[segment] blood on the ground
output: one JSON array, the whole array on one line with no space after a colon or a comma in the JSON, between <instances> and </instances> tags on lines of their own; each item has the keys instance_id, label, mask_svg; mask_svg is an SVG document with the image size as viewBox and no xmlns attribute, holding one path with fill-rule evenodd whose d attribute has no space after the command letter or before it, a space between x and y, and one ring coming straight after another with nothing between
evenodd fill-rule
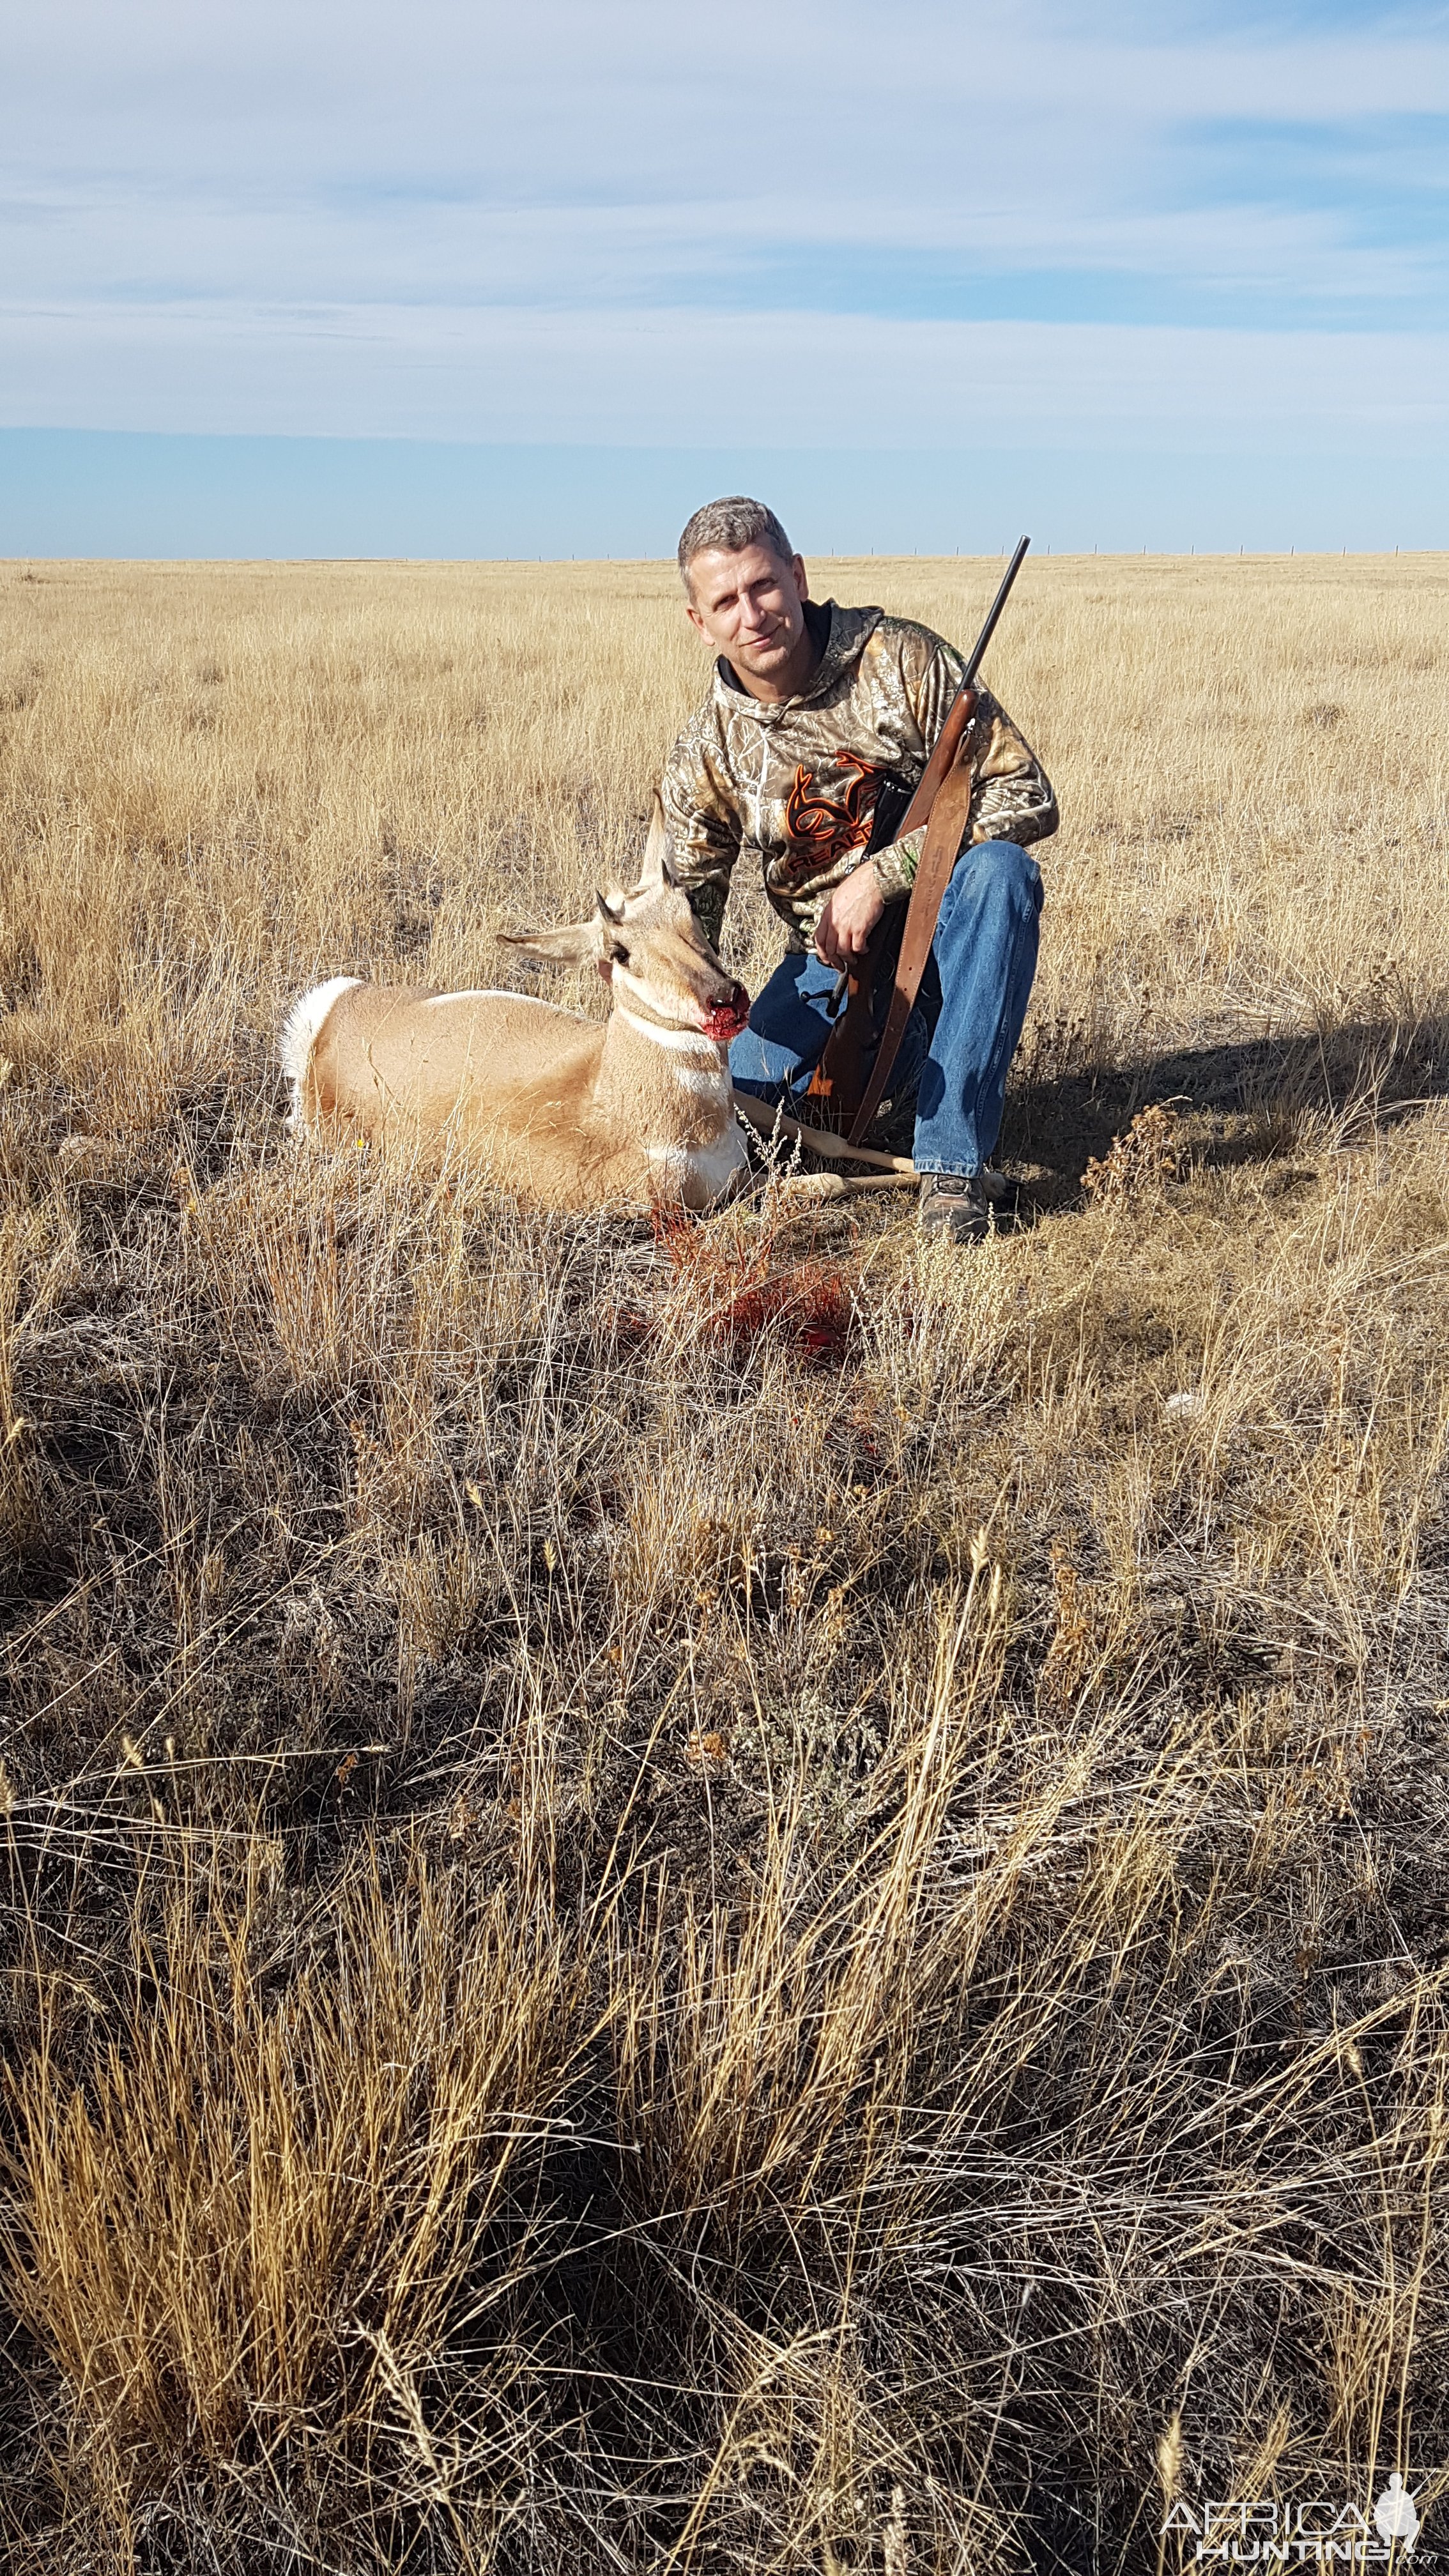
<instances>
[{"instance_id":1,"label":"blood on the ground","mask_svg":"<svg viewBox=\"0 0 1449 2576\"><path fill-rule=\"evenodd\" d=\"M682 1289L689 1297L692 1323L699 1336L742 1356L767 1332L781 1333L806 1366L840 1365L849 1353L854 1313L850 1281L839 1265L813 1257L776 1266L772 1233L767 1230L744 1242L702 1228L682 1210L660 1206L654 1216L654 1238L673 1270L676 1298Z\"/></svg>"}]
</instances>

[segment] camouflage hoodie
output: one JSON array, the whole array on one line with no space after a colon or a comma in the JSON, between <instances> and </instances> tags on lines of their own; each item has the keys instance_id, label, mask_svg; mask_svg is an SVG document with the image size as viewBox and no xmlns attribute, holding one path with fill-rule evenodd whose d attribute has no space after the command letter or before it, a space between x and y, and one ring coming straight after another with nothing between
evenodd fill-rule
<instances>
[{"instance_id":1,"label":"camouflage hoodie","mask_svg":"<svg viewBox=\"0 0 1449 2576\"><path fill-rule=\"evenodd\" d=\"M822 657L808 690L780 705L760 703L741 687L725 658L717 661L711 691L673 747L661 786L672 862L709 937L718 941L734 864L742 851L760 854L768 899L790 928L792 949L808 947L827 894L872 850L888 902L904 895L913 881L925 833L893 839L962 676L965 658L928 628L870 607L855 609L809 603L805 615ZM983 689L965 741L976 780L963 845L996 837L1026 845L1055 831L1058 818L1052 788L1035 756L990 693Z\"/></svg>"}]
</instances>

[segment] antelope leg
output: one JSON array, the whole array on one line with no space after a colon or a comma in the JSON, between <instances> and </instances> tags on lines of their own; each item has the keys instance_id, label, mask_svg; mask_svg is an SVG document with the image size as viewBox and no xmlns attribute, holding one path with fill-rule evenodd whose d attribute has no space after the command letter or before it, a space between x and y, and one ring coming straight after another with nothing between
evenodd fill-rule
<instances>
[{"instance_id":1,"label":"antelope leg","mask_svg":"<svg viewBox=\"0 0 1449 2576\"><path fill-rule=\"evenodd\" d=\"M761 1101L736 1089L731 1093L735 1112L765 1137L780 1136L828 1159L857 1161L904 1178L919 1178L912 1160L853 1145L829 1131L804 1126L781 1111L774 1111Z\"/></svg>"},{"instance_id":2,"label":"antelope leg","mask_svg":"<svg viewBox=\"0 0 1449 2576\"><path fill-rule=\"evenodd\" d=\"M777 1185L785 1199L792 1203L833 1203L870 1192L898 1190L913 1187L917 1177L914 1173L889 1173L843 1174L835 1172L813 1173L787 1175Z\"/></svg>"}]
</instances>

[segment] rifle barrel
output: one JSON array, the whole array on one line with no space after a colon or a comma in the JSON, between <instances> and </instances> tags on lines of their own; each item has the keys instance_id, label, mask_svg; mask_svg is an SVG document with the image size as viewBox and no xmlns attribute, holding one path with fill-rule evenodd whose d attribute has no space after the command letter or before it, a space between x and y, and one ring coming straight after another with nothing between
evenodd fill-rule
<instances>
[{"instance_id":1,"label":"rifle barrel","mask_svg":"<svg viewBox=\"0 0 1449 2576\"><path fill-rule=\"evenodd\" d=\"M1017 546L974 647L963 676L963 688L972 686L1031 541L1029 536L1023 536Z\"/></svg>"}]
</instances>

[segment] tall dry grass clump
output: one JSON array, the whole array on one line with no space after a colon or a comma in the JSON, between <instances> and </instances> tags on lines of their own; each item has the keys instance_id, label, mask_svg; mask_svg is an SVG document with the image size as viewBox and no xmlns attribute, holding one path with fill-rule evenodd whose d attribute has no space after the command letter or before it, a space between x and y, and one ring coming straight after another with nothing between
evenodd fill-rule
<instances>
[{"instance_id":1,"label":"tall dry grass clump","mask_svg":"<svg viewBox=\"0 0 1449 2576\"><path fill-rule=\"evenodd\" d=\"M369 2459L386 2428L435 2472L414 2381L464 2329L458 2284L475 2267L489 2278L465 2325L494 2355L495 2407L518 2375L505 2324L508 2296L533 2215L539 2163L581 2039L570 1968L551 1926L521 1922L500 1891L480 1902L416 1852L399 1887L384 1890L375 1854L333 1889L316 1922L289 1920L279 1856L260 1837L245 1851L234 1891L198 1887L184 1859L154 1927L138 1899L126 1951L128 2044L108 2037L81 2089L46 2018L16 2082L17 2308L55 2356L92 2431L92 2471L124 2528L135 2461L164 2476L225 2478L251 2459L310 2478Z\"/></svg>"},{"instance_id":2,"label":"tall dry grass clump","mask_svg":"<svg viewBox=\"0 0 1449 2576\"><path fill-rule=\"evenodd\" d=\"M1449 1347L1442 565L1038 564L990 673L1059 785L1041 977L1002 1140L1018 1208L976 1252L919 1242L903 1202L801 1203L764 1171L748 1200L699 1225L539 1215L481 1186L289 1143L270 1051L283 1001L322 972L387 970L446 985L507 980L494 931L564 912L639 847L647 791L701 672L665 567L36 568L6 572L0 767L0 1528L4 1541L1 2528L17 2570L680 2570L680 2576L955 2576L1176 2566L1168 2503L1334 2496L1362 2510L1399 2470L1433 2539L1446 2463L1444 2246ZM989 566L839 565L819 584L971 632ZM731 959L758 981L775 939L743 887Z\"/></svg>"}]
</instances>

